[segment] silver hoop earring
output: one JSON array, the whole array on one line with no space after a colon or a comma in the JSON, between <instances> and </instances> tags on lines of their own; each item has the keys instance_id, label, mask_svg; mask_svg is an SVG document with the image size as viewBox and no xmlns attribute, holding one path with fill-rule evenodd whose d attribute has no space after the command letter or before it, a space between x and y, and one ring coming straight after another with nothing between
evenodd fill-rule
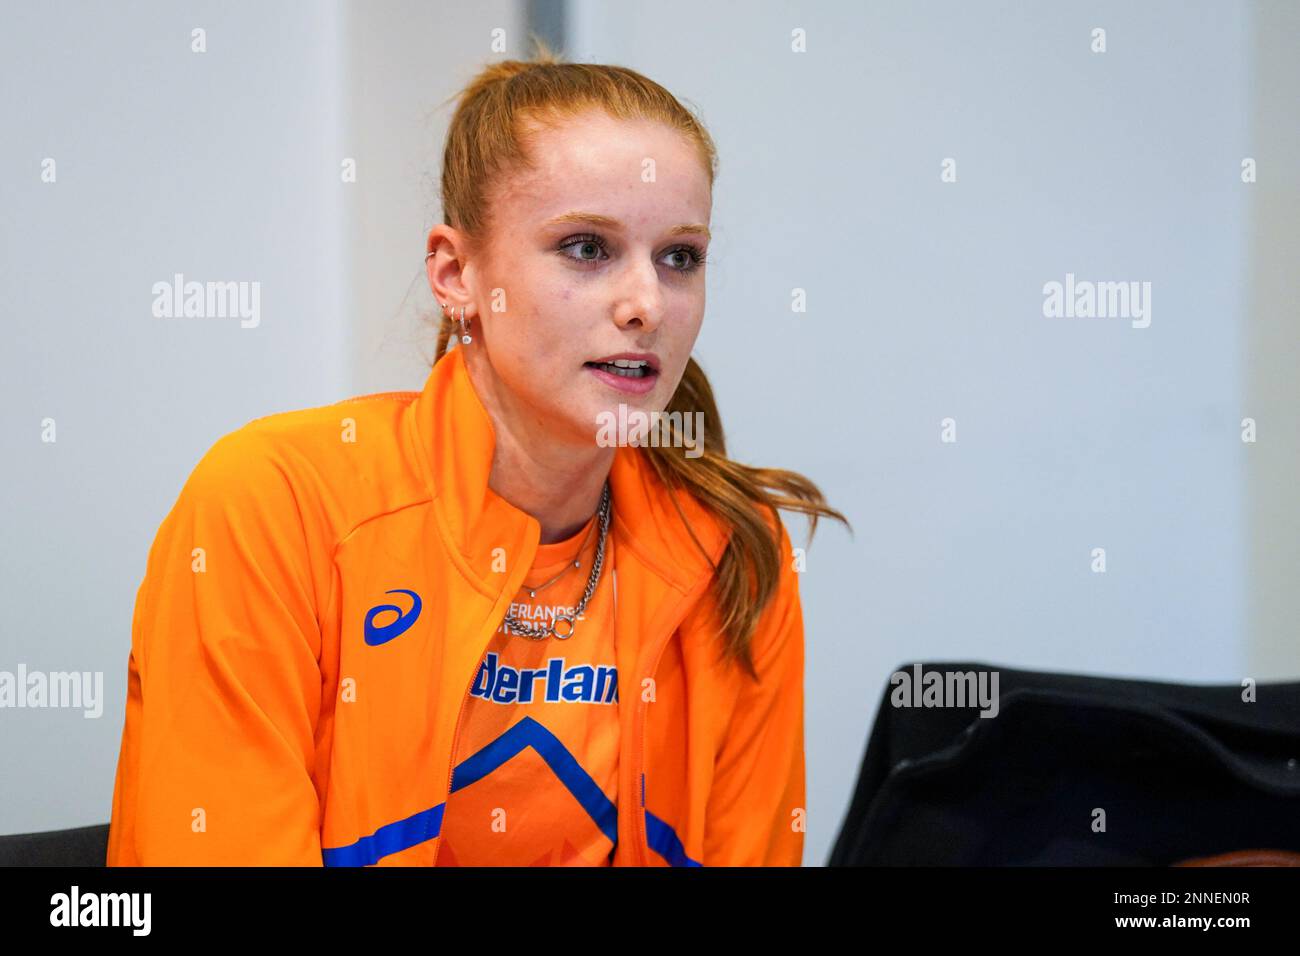
<instances>
[{"instance_id":1,"label":"silver hoop earring","mask_svg":"<svg viewBox=\"0 0 1300 956\"><path fill-rule=\"evenodd\" d=\"M462 335L461 338L462 344L469 345L472 341L471 337L468 333L468 329L465 317L465 308L463 305L460 310L460 322Z\"/></svg>"},{"instance_id":2,"label":"silver hoop earring","mask_svg":"<svg viewBox=\"0 0 1300 956\"><path fill-rule=\"evenodd\" d=\"M425 259L426 263L429 258L435 255L437 250L427 252Z\"/></svg>"}]
</instances>

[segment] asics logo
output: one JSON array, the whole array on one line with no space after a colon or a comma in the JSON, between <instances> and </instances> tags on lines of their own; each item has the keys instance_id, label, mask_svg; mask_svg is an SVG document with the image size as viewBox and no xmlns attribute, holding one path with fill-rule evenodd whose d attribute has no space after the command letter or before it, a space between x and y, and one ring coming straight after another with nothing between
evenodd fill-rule
<instances>
[{"instance_id":1,"label":"asics logo","mask_svg":"<svg viewBox=\"0 0 1300 956\"><path fill-rule=\"evenodd\" d=\"M399 606L390 604L378 605L368 610L364 623L364 638L367 645L373 646L382 645L406 632L416 620L421 612L422 604L420 597L413 591L405 589L395 589L384 592L389 594L400 593L409 595L413 600L412 608L404 613ZM380 626L374 624L375 617L385 611L394 612L399 616L387 624Z\"/></svg>"}]
</instances>

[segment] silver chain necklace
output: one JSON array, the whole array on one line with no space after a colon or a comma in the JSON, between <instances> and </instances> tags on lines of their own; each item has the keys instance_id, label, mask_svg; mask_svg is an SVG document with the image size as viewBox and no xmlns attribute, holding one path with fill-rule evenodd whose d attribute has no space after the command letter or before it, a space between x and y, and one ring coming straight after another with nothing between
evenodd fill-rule
<instances>
[{"instance_id":1,"label":"silver chain necklace","mask_svg":"<svg viewBox=\"0 0 1300 956\"><path fill-rule=\"evenodd\" d=\"M571 565L566 563L566 567L556 575L544 583L533 587L524 586L529 591L530 597L535 598L539 592L550 586L567 574L570 568L581 568L581 563L580 559L596 523L593 519L589 524L576 556Z\"/></svg>"},{"instance_id":2,"label":"silver chain necklace","mask_svg":"<svg viewBox=\"0 0 1300 956\"><path fill-rule=\"evenodd\" d=\"M610 489L608 479L604 486L598 511L600 531L595 555L588 582L581 599L572 614L559 613L546 628L522 622L508 613L503 620L503 628L508 633L534 640L543 640L551 636L564 640L571 636L576 626L576 619L583 614L600 578L603 562L607 535L610 519Z\"/></svg>"}]
</instances>

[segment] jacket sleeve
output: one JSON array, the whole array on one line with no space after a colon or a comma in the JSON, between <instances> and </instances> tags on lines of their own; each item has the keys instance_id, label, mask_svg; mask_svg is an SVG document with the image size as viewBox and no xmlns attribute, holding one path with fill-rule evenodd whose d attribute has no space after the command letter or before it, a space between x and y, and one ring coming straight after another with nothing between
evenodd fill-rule
<instances>
[{"instance_id":1,"label":"jacket sleeve","mask_svg":"<svg viewBox=\"0 0 1300 956\"><path fill-rule=\"evenodd\" d=\"M760 679L757 685L749 675L740 671L741 687L724 741L716 760L706 819L704 866L801 866L806 813L804 735L804 632L797 572L793 570L790 536L782 523L782 560L780 586L757 626L753 641L754 665Z\"/></svg>"},{"instance_id":2,"label":"jacket sleeve","mask_svg":"<svg viewBox=\"0 0 1300 956\"><path fill-rule=\"evenodd\" d=\"M107 866L321 865L320 805L311 773L321 696L320 634L309 554L294 491L268 437L246 427L219 439L194 469L154 539L133 614L125 722L114 788Z\"/></svg>"}]
</instances>

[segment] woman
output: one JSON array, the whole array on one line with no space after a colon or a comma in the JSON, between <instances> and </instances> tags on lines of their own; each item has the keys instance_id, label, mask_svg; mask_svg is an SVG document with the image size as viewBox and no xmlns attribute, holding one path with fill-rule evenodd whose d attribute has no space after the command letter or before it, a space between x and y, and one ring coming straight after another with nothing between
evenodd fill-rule
<instances>
[{"instance_id":1,"label":"woman","mask_svg":"<svg viewBox=\"0 0 1300 956\"><path fill-rule=\"evenodd\" d=\"M544 50L538 61L493 64L463 91L448 133L442 188L445 223L430 230L425 259L429 285L444 309L434 366L422 391L377 394L255 420L218 441L195 469L155 539L135 609L127 711L113 805L108 865L800 865L804 835L803 630L793 548L774 506L844 520L801 475L728 461L712 389L690 354L703 318L714 155L709 135L666 89L625 68L561 63ZM609 424L667 411L654 430L621 434Z\"/></svg>"}]
</instances>

